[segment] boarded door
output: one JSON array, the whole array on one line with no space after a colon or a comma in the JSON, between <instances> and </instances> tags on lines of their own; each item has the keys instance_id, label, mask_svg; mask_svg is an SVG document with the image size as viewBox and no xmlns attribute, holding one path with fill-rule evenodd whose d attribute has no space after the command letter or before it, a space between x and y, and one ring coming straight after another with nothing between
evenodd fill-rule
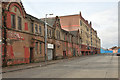
<instances>
[{"instance_id":1,"label":"boarded door","mask_svg":"<svg viewBox=\"0 0 120 80\"><path fill-rule=\"evenodd\" d=\"M48 49L47 52L48 61L49 60L53 60L53 50L52 49Z\"/></svg>"},{"instance_id":2,"label":"boarded door","mask_svg":"<svg viewBox=\"0 0 120 80\"><path fill-rule=\"evenodd\" d=\"M25 63L29 63L30 62L29 59L30 56L29 49L28 47L25 47L25 53L24 51L25 59Z\"/></svg>"}]
</instances>

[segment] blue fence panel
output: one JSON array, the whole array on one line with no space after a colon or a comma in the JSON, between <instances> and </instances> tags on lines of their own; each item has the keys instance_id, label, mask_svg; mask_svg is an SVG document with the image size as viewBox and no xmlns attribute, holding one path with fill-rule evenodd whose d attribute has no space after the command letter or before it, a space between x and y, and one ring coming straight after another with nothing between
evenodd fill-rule
<instances>
[{"instance_id":1,"label":"blue fence panel","mask_svg":"<svg viewBox=\"0 0 120 80\"><path fill-rule=\"evenodd\" d=\"M101 53L113 53L113 51L112 51L101 49Z\"/></svg>"},{"instance_id":2,"label":"blue fence panel","mask_svg":"<svg viewBox=\"0 0 120 80\"><path fill-rule=\"evenodd\" d=\"M104 49L101 49L101 53L105 53Z\"/></svg>"},{"instance_id":3,"label":"blue fence panel","mask_svg":"<svg viewBox=\"0 0 120 80\"><path fill-rule=\"evenodd\" d=\"M120 53L120 49L118 49L118 53Z\"/></svg>"}]
</instances>

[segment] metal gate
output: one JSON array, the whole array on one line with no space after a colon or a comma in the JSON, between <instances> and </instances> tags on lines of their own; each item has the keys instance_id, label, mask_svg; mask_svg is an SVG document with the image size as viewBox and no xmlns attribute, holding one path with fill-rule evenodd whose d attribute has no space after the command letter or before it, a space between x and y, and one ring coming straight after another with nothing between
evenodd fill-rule
<instances>
[{"instance_id":1,"label":"metal gate","mask_svg":"<svg viewBox=\"0 0 120 80\"><path fill-rule=\"evenodd\" d=\"M53 60L53 50L52 49L48 49L47 52L48 61L49 60Z\"/></svg>"}]
</instances>

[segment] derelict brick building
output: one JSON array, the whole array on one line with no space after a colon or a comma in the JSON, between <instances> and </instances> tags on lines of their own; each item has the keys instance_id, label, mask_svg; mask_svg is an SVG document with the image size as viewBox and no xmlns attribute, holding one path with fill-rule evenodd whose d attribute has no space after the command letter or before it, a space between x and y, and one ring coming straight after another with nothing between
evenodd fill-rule
<instances>
[{"instance_id":1,"label":"derelict brick building","mask_svg":"<svg viewBox=\"0 0 120 80\"><path fill-rule=\"evenodd\" d=\"M44 32L45 33L44 29L45 25L44 19L39 19L31 15L27 14L21 2L5 2L3 3L2 4L2 24L3 22L2 29L2 53L3 65L11 65L27 63L36 62L40 62L45 60L45 54L44 52L45 44L44 40L45 36ZM97 36L97 34L95 30L82 18L81 19L79 15L76 16L79 17L78 20L72 18L72 17L66 20L63 20L67 18L65 18L56 16L56 17L51 18L47 18L47 28L48 26L47 35L47 60L51 60L64 58L76 56L86 55L91 53L92 55L92 51L95 54L99 53L100 45L100 40ZM75 30L69 31L63 28L66 26L72 26L76 29ZM71 21L76 21L75 24ZM82 27L81 26L83 27L79 29L78 27ZM89 31L85 31L88 29L89 29ZM69 21L69 25L68 23L67 21ZM79 26L76 28L74 27ZM85 26L86 24L86 28Z\"/></svg>"}]
</instances>

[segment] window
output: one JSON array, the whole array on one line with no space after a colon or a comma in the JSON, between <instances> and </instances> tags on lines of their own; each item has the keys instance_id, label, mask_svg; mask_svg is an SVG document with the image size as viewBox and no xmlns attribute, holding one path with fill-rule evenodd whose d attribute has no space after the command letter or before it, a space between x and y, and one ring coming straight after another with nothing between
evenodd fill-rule
<instances>
[{"instance_id":1,"label":"window","mask_svg":"<svg viewBox=\"0 0 120 80\"><path fill-rule=\"evenodd\" d=\"M25 26L24 30L27 31L28 31L28 24L29 23L25 22Z\"/></svg>"},{"instance_id":2,"label":"window","mask_svg":"<svg viewBox=\"0 0 120 80\"><path fill-rule=\"evenodd\" d=\"M56 34L57 40L58 38L58 31L57 29Z\"/></svg>"},{"instance_id":3,"label":"window","mask_svg":"<svg viewBox=\"0 0 120 80\"><path fill-rule=\"evenodd\" d=\"M82 39L80 39L80 44L82 44Z\"/></svg>"},{"instance_id":4,"label":"window","mask_svg":"<svg viewBox=\"0 0 120 80\"><path fill-rule=\"evenodd\" d=\"M82 26L82 21L80 19L80 26Z\"/></svg>"},{"instance_id":5,"label":"window","mask_svg":"<svg viewBox=\"0 0 120 80\"><path fill-rule=\"evenodd\" d=\"M40 47L39 45L40 53L41 55L42 53L42 42L40 42Z\"/></svg>"},{"instance_id":6,"label":"window","mask_svg":"<svg viewBox=\"0 0 120 80\"><path fill-rule=\"evenodd\" d=\"M35 24L35 33L38 33L38 26L39 25Z\"/></svg>"},{"instance_id":7,"label":"window","mask_svg":"<svg viewBox=\"0 0 120 80\"><path fill-rule=\"evenodd\" d=\"M51 32L50 28L48 32L49 38L50 36L50 30Z\"/></svg>"},{"instance_id":8,"label":"window","mask_svg":"<svg viewBox=\"0 0 120 80\"><path fill-rule=\"evenodd\" d=\"M89 31L88 27L87 30L88 31Z\"/></svg>"},{"instance_id":9,"label":"window","mask_svg":"<svg viewBox=\"0 0 120 80\"><path fill-rule=\"evenodd\" d=\"M41 26L39 26L39 31L40 35L42 34L41 30L42 32L41 27Z\"/></svg>"},{"instance_id":10,"label":"window","mask_svg":"<svg viewBox=\"0 0 120 80\"><path fill-rule=\"evenodd\" d=\"M38 54L38 42L36 42L35 45L35 53Z\"/></svg>"},{"instance_id":11,"label":"window","mask_svg":"<svg viewBox=\"0 0 120 80\"><path fill-rule=\"evenodd\" d=\"M73 43L76 43L75 37L73 37Z\"/></svg>"},{"instance_id":12,"label":"window","mask_svg":"<svg viewBox=\"0 0 120 80\"><path fill-rule=\"evenodd\" d=\"M70 35L70 43L71 41L72 43L71 39L72 40Z\"/></svg>"},{"instance_id":13,"label":"window","mask_svg":"<svg viewBox=\"0 0 120 80\"><path fill-rule=\"evenodd\" d=\"M52 37L52 32L50 28L49 31L49 37Z\"/></svg>"},{"instance_id":14,"label":"window","mask_svg":"<svg viewBox=\"0 0 120 80\"><path fill-rule=\"evenodd\" d=\"M34 25L35 24L31 23L31 32L34 33Z\"/></svg>"},{"instance_id":15,"label":"window","mask_svg":"<svg viewBox=\"0 0 120 80\"><path fill-rule=\"evenodd\" d=\"M88 34L86 32L86 37L89 38Z\"/></svg>"},{"instance_id":16,"label":"window","mask_svg":"<svg viewBox=\"0 0 120 80\"><path fill-rule=\"evenodd\" d=\"M82 35L83 31L81 28L81 33Z\"/></svg>"},{"instance_id":17,"label":"window","mask_svg":"<svg viewBox=\"0 0 120 80\"><path fill-rule=\"evenodd\" d=\"M60 31L59 33L59 40L60 38Z\"/></svg>"},{"instance_id":18,"label":"window","mask_svg":"<svg viewBox=\"0 0 120 80\"><path fill-rule=\"evenodd\" d=\"M65 39L65 33L64 35L64 41Z\"/></svg>"},{"instance_id":19,"label":"window","mask_svg":"<svg viewBox=\"0 0 120 80\"><path fill-rule=\"evenodd\" d=\"M69 37L67 33L66 36L66 41L69 41Z\"/></svg>"},{"instance_id":20,"label":"window","mask_svg":"<svg viewBox=\"0 0 120 80\"><path fill-rule=\"evenodd\" d=\"M22 30L22 26L21 24L22 20L21 22L21 17L18 17L18 30Z\"/></svg>"},{"instance_id":21,"label":"window","mask_svg":"<svg viewBox=\"0 0 120 80\"><path fill-rule=\"evenodd\" d=\"M81 50L83 48L82 44L81 46Z\"/></svg>"},{"instance_id":22,"label":"window","mask_svg":"<svg viewBox=\"0 0 120 80\"><path fill-rule=\"evenodd\" d=\"M11 14L11 27L15 29L15 15Z\"/></svg>"},{"instance_id":23,"label":"window","mask_svg":"<svg viewBox=\"0 0 120 80\"><path fill-rule=\"evenodd\" d=\"M47 29L47 36L49 36L49 29Z\"/></svg>"},{"instance_id":24,"label":"window","mask_svg":"<svg viewBox=\"0 0 120 80\"><path fill-rule=\"evenodd\" d=\"M88 44L88 41L86 39L86 44Z\"/></svg>"},{"instance_id":25,"label":"window","mask_svg":"<svg viewBox=\"0 0 120 80\"><path fill-rule=\"evenodd\" d=\"M58 31L58 39L60 39L60 31Z\"/></svg>"},{"instance_id":26,"label":"window","mask_svg":"<svg viewBox=\"0 0 120 80\"><path fill-rule=\"evenodd\" d=\"M80 50L81 49L81 45L79 45Z\"/></svg>"},{"instance_id":27,"label":"window","mask_svg":"<svg viewBox=\"0 0 120 80\"><path fill-rule=\"evenodd\" d=\"M57 39L60 39L60 31L57 30L56 33Z\"/></svg>"}]
</instances>

